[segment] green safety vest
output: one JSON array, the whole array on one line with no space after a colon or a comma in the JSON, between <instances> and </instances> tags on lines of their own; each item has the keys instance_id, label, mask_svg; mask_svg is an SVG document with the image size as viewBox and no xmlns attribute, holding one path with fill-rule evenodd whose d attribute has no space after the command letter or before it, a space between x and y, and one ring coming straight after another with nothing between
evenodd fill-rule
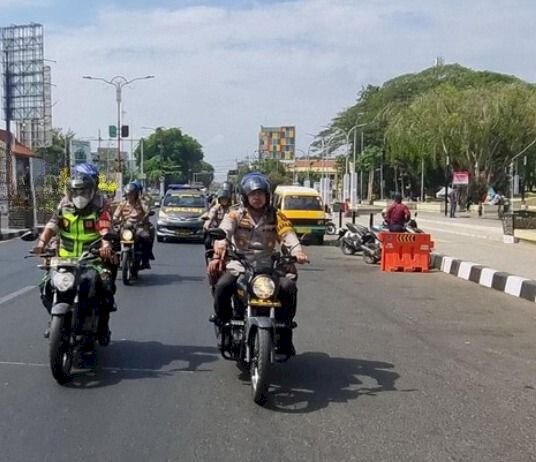
<instances>
[{"instance_id":1,"label":"green safety vest","mask_svg":"<svg viewBox=\"0 0 536 462\"><path fill-rule=\"evenodd\" d=\"M98 219L97 213L93 211L82 216L63 210L60 219L60 244L59 257L69 257L73 258L78 257L94 242L101 237L96 228Z\"/></svg>"}]
</instances>

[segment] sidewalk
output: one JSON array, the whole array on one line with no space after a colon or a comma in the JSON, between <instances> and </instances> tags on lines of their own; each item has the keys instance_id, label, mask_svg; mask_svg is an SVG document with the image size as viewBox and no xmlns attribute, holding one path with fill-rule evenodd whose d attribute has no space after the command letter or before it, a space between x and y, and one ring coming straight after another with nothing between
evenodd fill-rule
<instances>
[{"instance_id":1,"label":"sidewalk","mask_svg":"<svg viewBox=\"0 0 536 462\"><path fill-rule=\"evenodd\" d=\"M8 240L20 236L29 230L27 229L6 229L2 228L1 230L0 228L0 241Z\"/></svg>"},{"instance_id":2,"label":"sidewalk","mask_svg":"<svg viewBox=\"0 0 536 462\"><path fill-rule=\"evenodd\" d=\"M536 245L525 241L514 244L503 244L502 239L502 223L497 219L463 218L450 219L436 213L419 212L416 218L418 225L424 231L430 233L435 244L434 252L455 259L494 269L524 278L536 280ZM368 226L369 215L356 217L356 222ZM536 231L518 230L525 232L527 238L532 238L536 243ZM381 217L378 213L374 218L375 223L381 223ZM338 216L334 216L336 225L338 226ZM351 222L351 218L345 218L345 222Z\"/></svg>"}]
</instances>

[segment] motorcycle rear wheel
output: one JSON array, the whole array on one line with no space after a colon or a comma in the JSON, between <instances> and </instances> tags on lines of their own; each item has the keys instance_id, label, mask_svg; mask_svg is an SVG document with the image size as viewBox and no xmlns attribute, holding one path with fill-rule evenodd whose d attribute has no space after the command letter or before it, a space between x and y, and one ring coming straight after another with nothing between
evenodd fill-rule
<instances>
[{"instance_id":1,"label":"motorcycle rear wheel","mask_svg":"<svg viewBox=\"0 0 536 462\"><path fill-rule=\"evenodd\" d=\"M270 363L271 346L271 336L269 331L265 329L257 329L254 335L253 344L252 358L250 366L250 375L254 402L258 404L263 404L266 399L266 395L268 387L268 375Z\"/></svg>"},{"instance_id":2,"label":"motorcycle rear wheel","mask_svg":"<svg viewBox=\"0 0 536 462\"><path fill-rule=\"evenodd\" d=\"M53 316L51 321L49 341L49 357L51 372L56 381L61 385L68 383L72 378L71 372L73 359L72 351L69 345L69 338L64 334L65 316Z\"/></svg>"},{"instance_id":3,"label":"motorcycle rear wheel","mask_svg":"<svg viewBox=\"0 0 536 462\"><path fill-rule=\"evenodd\" d=\"M343 254L348 256L353 255L357 252L356 251L343 241L341 241L341 250Z\"/></svg>"}]
</instances>

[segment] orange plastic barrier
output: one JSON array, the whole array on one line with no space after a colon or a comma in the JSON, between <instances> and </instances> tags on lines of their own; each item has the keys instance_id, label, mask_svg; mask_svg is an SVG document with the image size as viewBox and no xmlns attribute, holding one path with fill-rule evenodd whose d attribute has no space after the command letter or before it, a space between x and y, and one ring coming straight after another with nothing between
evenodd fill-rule
<instances>
[{"instance_id":1,"label":"orange plastic barrier","mask_svg":"<svg viewBox=\"0 0 536 462\"><path fill-rule=\"evenodd\" d=\"M381 270L384 271L428 272L430 265L430 255L434 245L430 234L418 233L419 234L383 232L379 234L379 238L382 243L381 262Z\"/></svg>"}]
</instances>

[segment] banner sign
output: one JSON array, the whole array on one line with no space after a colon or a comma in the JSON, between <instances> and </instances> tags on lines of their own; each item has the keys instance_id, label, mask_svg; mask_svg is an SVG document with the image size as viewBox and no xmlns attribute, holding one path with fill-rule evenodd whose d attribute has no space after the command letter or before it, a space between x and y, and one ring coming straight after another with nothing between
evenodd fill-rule
<instances>
[{"instance_id":1,"label":"banner sign","mask_svg":"<svg viewBox=\"0 0 536 462\"><path fill-rule=\"evenodd\" d=\"M453 179L452 184L455 185L468 185L469 183L469 172L465 171L460 171L458 172L453 172Z\"/></svg>"}]
</instances>

